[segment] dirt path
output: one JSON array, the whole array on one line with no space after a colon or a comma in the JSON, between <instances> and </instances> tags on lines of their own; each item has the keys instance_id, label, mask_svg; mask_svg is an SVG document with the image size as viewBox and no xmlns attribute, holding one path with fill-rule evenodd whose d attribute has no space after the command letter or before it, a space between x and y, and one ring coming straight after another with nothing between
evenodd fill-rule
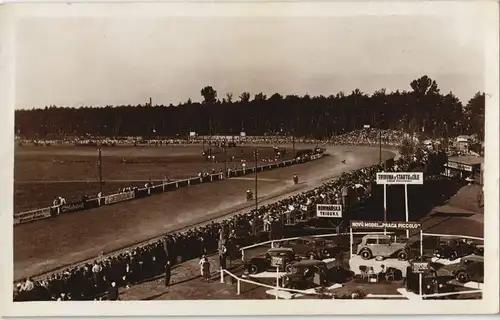
<instances>
[{"instance_id":1,"label":"dirt path","mask_svg":"<svg viewBox=\"0 0 500 320\"><path fill-rule=\"evenodd\" d=\"M70 214L53 219L43 220L14 227L14 279L46 272L71 264L96 257L100 252L112 252L145 241L163 234L202 223L212 221L222 216L234 214L243 211L248 211L249 205L244 199L244 189L253 188L253 181L237 180L232 179L205 185L199 185L125 203L102 207L97 209ZM275 201L286 196L309 189L344 172L367 166L378 162L378 149L367 147L329 147L328 152L331 156L317 161L263 173L258 176L272 181L259 181L259 195L262 203ZM298 174L303 183L295 187L291 181L292 174ZM382 157L389 158L393 153L385 151ZM345 158L346 164L340 163Z\"/></svg>"}]
</instances>

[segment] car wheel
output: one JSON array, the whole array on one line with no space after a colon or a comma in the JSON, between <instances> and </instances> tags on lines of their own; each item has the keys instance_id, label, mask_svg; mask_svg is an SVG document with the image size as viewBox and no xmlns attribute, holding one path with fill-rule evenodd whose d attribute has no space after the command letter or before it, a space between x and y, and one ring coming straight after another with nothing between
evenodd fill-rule
<instances>
[{"instance_id":1,"label":"car wheel","mask_svg":"<svg viewBox=\"0 0 500 320\"><path fill-rule=\"evenodd\" d=\"M322 252L323 257L327 257L329 254L329 253L328 249L323 249Z\"/></svg>"},{"instance_id":2,"label":"car wheel","mask_svg":"<svg viewBox=\"0 0 500 320\"><path fill-rule=\"evenodd\" d=\"M408 258L408 253L406 251L402 251L398 253L398 259L401 260L407 260Z\"/></svg>"},{"instance_id":3,"label":"car wheel","mask_svg":"<svg viewBox=\"0 0 500 320\"><path fill-rule=\"evenodd\" d=\"M311 258L312 256L312 259L318 259L318 255L313 251L312 251L307 254L308 258Z\"/></svg>"},{"instance_id":4,"label":"car wheel","mask_svg":"<svg viewBox=\"0 0 500 320\"><path fill-rule=\"evenodd\" d=\"M290 274L291 272L292 274L292 266L293 265L289 264L287 265L286 265L284 269L286 273Z\"/></svg>"},{"instance_id":5,"label":"car wheel","mask_svg":"<svg viewBox=\"0 0 500 320\"><path fill-rule=\"evenodd\" d=\"M364 249L360 252L360 256L365 260L368 260L372 258L372 252L368 249Z\"/></svg>"},{"instance_id":6,"label":"car wheel","mask_svg":"<svg viewBox=\"0 0 500 320\"><path fill-rule=\"evenodd\" d=\"M454 252L451 252L449 259L451 261L455 260L456 258L457 260L457 253L453 251Z\"/></svg>"},{"instance_id":7,"label":"car wheel","mask_svg":"<svg viewBox=\"0 0 500 320\"><path fill-rule=\"evenodd\" d=\"M464 283L470 282L469 281L470 279L468 273L464 271L460 271L456 274L456 278L459 282Z\"/></svg>"},{"instance_id":8,"label":"car wheel","mask_svg":"<svg viewBox=\"0 0 500 320\"><path fill-rule=\"evenodd\" d=\"M253 264L248 267L248 272L251 274L257 274L259 270L257 265Z\"/></svg>"}]
</instances>

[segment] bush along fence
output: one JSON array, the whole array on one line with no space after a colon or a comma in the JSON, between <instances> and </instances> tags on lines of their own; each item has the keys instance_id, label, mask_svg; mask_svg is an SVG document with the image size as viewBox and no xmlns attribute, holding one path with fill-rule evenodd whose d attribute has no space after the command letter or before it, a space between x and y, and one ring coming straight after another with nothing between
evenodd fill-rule
<instances>
[{"instance_id":1,"label":"bush along fence","mask_svg":"<svg viewBox=\"0 0 500 320\"><path fill-rule=\"evenodd\" d=\"M173 191L188 186L224 180L224 172L213 174L189 178L184 180L180 180L142 188L135 188L131 191L104 196L99 198L95 198L48 207L14 214L14 225L16 225L57 216L63 214L96 208L105 205L109 205L121 202L149 196L165 192ZM238 177L257 172L263 172L320 159L324 156L323 152L299 158L263 165L256 167L250 167L227 171L227 178Z\"/></svg>"}]
</instances>

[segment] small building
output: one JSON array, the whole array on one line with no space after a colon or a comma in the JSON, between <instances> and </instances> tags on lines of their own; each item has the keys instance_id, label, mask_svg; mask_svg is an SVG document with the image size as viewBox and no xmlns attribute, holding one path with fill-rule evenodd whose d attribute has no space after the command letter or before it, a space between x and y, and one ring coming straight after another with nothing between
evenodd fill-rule
<instances>
[{"instance_id":1,"label":"small building","mask_svg":"<svg viewBox=\"0 0 500 320\"><path fill-rule=\"evenodd\" d=\"M484 158L475 156L458 156L456 157L449 157L446 165L445 166L445 175L449 177L453 177L466 180L473 181L481 185L483 180L482 174L483 175L484 162Z\"/></svg>"}]
</instances>

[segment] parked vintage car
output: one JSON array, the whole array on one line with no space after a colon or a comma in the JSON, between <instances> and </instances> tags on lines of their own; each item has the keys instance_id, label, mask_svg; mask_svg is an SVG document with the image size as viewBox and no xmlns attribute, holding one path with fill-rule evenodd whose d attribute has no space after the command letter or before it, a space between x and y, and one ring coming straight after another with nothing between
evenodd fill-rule
<instances>
[{"instance_id":1,"label":"parked vintage car","mask_svg":"<svg viewBox=\"0 0 500 320\"><path fill-rule=\"evenodd\" d=\"M377 234L375 235L365 235L362 239L361 243L357 246L357 255L360 255L364 260L368 260L374 257L383 257L385 258L396 257L400 260L407 260L411 251L407 244L398 242L393 240L390 235L385 235Z\"/></svg>"},{"instance_id":2,"label":"parked vintage car","mask_svg":"<svg viewBox=\"0 0 500 320\"><path fill-rule=\"evenodd\" d=\"M296 254L308 259L312 259L310 258L321 260L334 257L338 254L344 251L348 251L348 248L344 248L343 246L338 244L333 241L327 241L324 239L312 237L300 237L292 243L284 244L293 249L296 253Z\"/></svg>"},{"instance_id":3,"label":"parked vintage car","mask_svg":"<svg viewBox=\"0 0 500 320\"><path fill-rule=\"evenodd\" d=\"M302 290L318 286L323 286L327 285L328 281L329 271L325 262L318 260L307 259L301 261L295 262L291 265L291 269L289 273L283 277L282 286L286 288Z\"/></svg>"},{"instance_id":4,"label":"parked vintage car","mask_svg":"<svg viewBox=\"0 0 500 320\"><path fill-rule=\"evenodd\" d=\"M481 247L477 245L472 242L467 240L454 237L442 237L439 241L438 245L434 253L435 256L439 258L452 260L476 253L481 253Z\"/></svg>"},{"instance_id":5,"label":"parked vintage car","mask_svg":"<svg viewBox=\"0 0 500 320\"><path fill-rule=\"evenodd\" d=\"M415 269L419 269L422 274L422 294L427 295L429 294L442 293L454 291L452 286L448 283L453 279L453 276L438 276L436 271L428 262L418 261L412 261L407 269L405 283L406 290L420 295L419 285L420 283L419 276L419 272ZM426 266L423 268L415 268L416 263L417 264Z\"/></svg>"},{"instance_id":6,"label":"parked vintage car","mask_svg":"<svg viewBox=\"0 0 500 320\"><path fill-rule=\"evenodd\" d=\"M464 283L471 281L482 283L484 282L484 257L477 255L470 255L461 258L460 262L453 272L453 275L459 282Z\"/></svg>"},{"instance_id":7,"label":"parked vintage car","mask_svg":"<svg viewBox=\"0 0 500 320\"><path fill-rule=\"evenodd\" d=\"M475 248L475 250L473 254L475 255L484 256L484 245L476 245Z\"/></svg>"},{"instance_id":8,"label":"parked vintage car","mask_svg":"<svg viewBox=\"0 0 500 320\"><path fill-rule=\"evenodd\" d=\"M275 272L277 267L281 272L291 272L292 268L292 263L300 259L292 248L286 248L282 247L280 248L273 248L268 250L264 256L254 257L245 263L245 270L250 274L254 274L272 269Z\"/></svg>"}]
</instances>

